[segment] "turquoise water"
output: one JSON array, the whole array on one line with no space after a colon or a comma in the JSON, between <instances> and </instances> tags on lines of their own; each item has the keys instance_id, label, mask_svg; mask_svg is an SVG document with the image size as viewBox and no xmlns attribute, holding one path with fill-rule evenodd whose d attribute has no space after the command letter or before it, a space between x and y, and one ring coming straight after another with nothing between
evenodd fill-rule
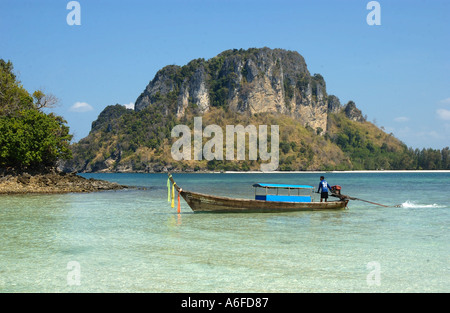
<instances>
[{"instance_id":1,"label":"turquoise water","mask_svg":"<svg viewBox=\"0 0 450 313\"><path fill-rule=\"evenodd\" d=\"M180 215L167 203L166 174L88 174L84 175L131 185L149 187L144 190L131 190L82 194L50 195L0 196L0 292L450 292L450 240L449 236L450 214L450 173L442 173L325 173L326 178L331 185L338 184L344 188L341 193L387 205L402 205L386 208L359 201L351 201L348 210L333 212L299 212L276 214L194 214L183 200ZM248 198L253 197L252 183L282 183L318 185L320 173L234 174L174 174L177 183L185 189L220 195Z\"/></svg>"}]
</instances>

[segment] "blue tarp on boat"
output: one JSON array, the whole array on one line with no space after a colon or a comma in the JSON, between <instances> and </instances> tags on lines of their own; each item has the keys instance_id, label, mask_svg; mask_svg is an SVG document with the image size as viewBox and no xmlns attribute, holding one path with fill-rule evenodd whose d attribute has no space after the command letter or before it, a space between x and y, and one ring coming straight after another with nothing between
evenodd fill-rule
<instances>
[{"instance_id":1,"label":"blue tarp on boat","mask_svg":"<svg viewBox=\"0 0 450 313\"><path fill-rule=\"evenodd\" d=\"M309 196L292 196L274 195L255 195L255 200L273 201L280 202L311 202L311 197Z\"/></svg>"},{"instance_id":2,"label":"blue tarp on boat","mask_svg":"<svg viewBox=\"0 0 450 313\"><path fill-rule=\"evenodd\" d=\"M284 188L301 189L313 189L314 187L307 185L298 185L280 184L273 184L257 183L259 184L254 184L253 187L270 188Z\"/></svg>"}]
</instances>

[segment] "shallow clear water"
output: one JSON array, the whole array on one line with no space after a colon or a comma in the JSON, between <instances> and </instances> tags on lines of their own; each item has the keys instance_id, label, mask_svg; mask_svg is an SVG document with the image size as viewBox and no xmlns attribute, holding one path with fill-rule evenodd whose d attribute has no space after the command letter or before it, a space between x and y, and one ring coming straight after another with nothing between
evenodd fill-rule
<instances>
[{"instance_id":1,"label":"shallow clear water","mask_svg":"<svg viewBox=\"0 0 450 313\"><path fill-rule=\"evenodd\" d=\"M299 212L276 214L194 214L182 199L180 215L167 203L166 174L88 174L84 176L110 180L124 184L149 187L144 190L131 190L85 194L0 196L0 292L450 292L450 240L449 236L450 214L450 173L325 173L330 185L339 184L344 188L341 193L387 205L402 205L387 208L360 201L351 201L348 210L336 212ZM185 189L219 195L247 198L254 196L252 184L258 182L318 185L320 173L278 173L274 174L174 174L177 183Z\"/></svg>"}]
</instances>

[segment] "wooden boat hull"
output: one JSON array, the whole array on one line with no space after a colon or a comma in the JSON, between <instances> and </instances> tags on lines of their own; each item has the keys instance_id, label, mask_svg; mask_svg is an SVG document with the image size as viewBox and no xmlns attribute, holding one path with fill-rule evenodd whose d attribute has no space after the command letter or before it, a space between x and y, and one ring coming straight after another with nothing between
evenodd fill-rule
<instances>
[{"instance_id":1,"label":"wooden boat hull","mask_svg":"<svg viewBox=\"0 0 450 313\"><path fill-rule=\"evenodd\" d=\"M317 211L340 210L344 209L347 205L348 201L312 202L281 202L246 199L237 199L225 197L214 196L198 193L185 191L181 191L181 195L185 200L194 212L239 213L251 213L255 212L262 213L287 212L302 211Z\"/></svg>"}]
</instances>

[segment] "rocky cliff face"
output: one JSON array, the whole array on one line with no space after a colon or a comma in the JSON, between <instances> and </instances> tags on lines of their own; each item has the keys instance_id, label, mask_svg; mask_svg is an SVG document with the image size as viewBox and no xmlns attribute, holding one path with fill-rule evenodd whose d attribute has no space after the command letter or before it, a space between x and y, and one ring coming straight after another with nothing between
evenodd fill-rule
<instances>
[{"instance_id":1,"label":"rocky cliff face","mask_svg":"<svg viewBox=\"0 0 450 313\"><path fill-rule=\"evenodd\" d=\"M182 67L173 65L165 67L159 71L135 102L135 110L140 111L147 107L160 101L169 98L177 103L173 108L178 118L183 117L189 109L195 110L196 115L206 113L212 106L225 107L235 112L256 114L268 112L285 114L294 117L304 126L308 125L314 129L327 130L327 116L329 112L335 112L341 109L340 100L333 96L328 97L324 78L319 74L311 75L308 70L304 58L297 52L278 49L263 48L244 50L228 50L209 60L197 59Z\"/></svg>"},{"instance_id":2,"label":"rocky cliff face","mask_svg":"<svg viewBox=\"0 0 450 313\"><path fill-rule=\"evenodd\" d=\"M345 114L350 120L358 122L362 122L366 121L366 118L363 117L362 112L358 109L353 101L349 101L345 107L344 106L343 110Z\"/></svg>"}]
</instances>

